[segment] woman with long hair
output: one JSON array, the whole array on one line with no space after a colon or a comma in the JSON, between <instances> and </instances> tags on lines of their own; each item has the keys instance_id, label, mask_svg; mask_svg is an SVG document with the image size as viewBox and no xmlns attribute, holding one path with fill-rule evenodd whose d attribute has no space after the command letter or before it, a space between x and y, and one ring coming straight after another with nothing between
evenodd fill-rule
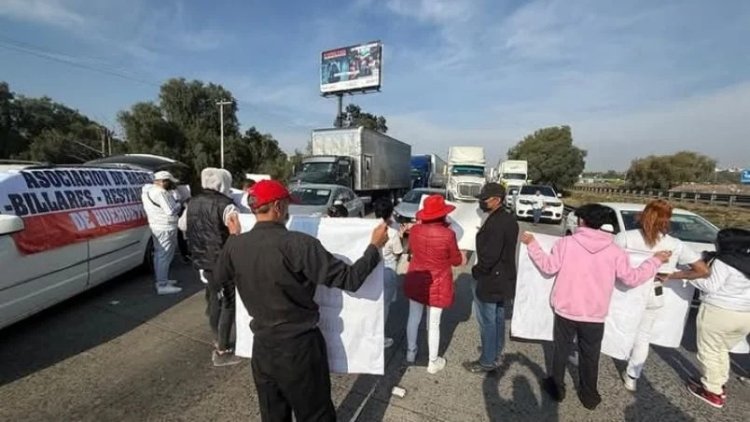
<instances>
[{"instance_id":1,"label":"woman with long hair","mask_svg":"<svg viewBox=\"0 0 750 422\"><path fill-rule=\"evenodd\" d=\"M670 259L659 268L656 279L643 290L647 294L645 311L633 313L641 318L626 370L622 376L625 389L635 392L637 381L642 372L649 353L651 333L655 322L659 317L660 310L663 306L663 282L670 280L691 280L707 276L709 271L700 254L678 239L669 235L673 207L668 201L658 199L648 203L639 218L640 228L619 233L614 241L623 248L647 252L672 251Z\"/></svg>"},{"instance_id":2,"label":"woman with long hair","mask_svg":"<svg viewBox=\"0 0 750 422\"><path fill-rule=\"evenodd\" d=\"M717 238L716 253L709 257L710 267L710 276L705 279L695 280L690 282L702 292L700 308L697 317L697 357L702 368L702 376L700 380L691 380L687 386L689 392L715 408L722 408L726 400L725 384L728 380L730 367L729 352L733 348L750 334L750 231L741 229L730 228L719 231Z\"/></svg>"},{"instance_id":3,"label":"woman with long hair","mask_svg":"<svg viewBox=\"0 0 750 422\"><path fill-rule=\"evenodd\" d=\"M411 228L409 239L412 256L404 281L404 291L409 300L409 313L407 325L407 350L406 359L408 363L415 363L417 351L417 333L425 308L427 312L427 321L429 360L427 371L433 375L443 369L447 363L444 358L438 356L441 312L452 305L454 296L452 268L466 263L465 256L459 251L456 236L447 223L446 216L456 208L446 203L442 195L432 195L425 199L423 208L416 215L419 222Z\"/></svg>"}]
</instances>

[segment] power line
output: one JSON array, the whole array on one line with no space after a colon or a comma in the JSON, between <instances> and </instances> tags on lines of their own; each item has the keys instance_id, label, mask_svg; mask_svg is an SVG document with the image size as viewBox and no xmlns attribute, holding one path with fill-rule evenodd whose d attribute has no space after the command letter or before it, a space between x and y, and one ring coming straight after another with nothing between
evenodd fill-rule
<instances>
[{"instance_id":1,"label":"power line","mask_svg":"<svg viewBox=\"0 0 750 422\"><path fill-rule=\"evenodd\" d=\"M0 39L0 47L10 50L30 55L44 59L91 71L97 72L143 84L156 87L160 86L158 83L135 77L113 70L96 67L77 62L71 58L67 58L59 57L54 53L36 48L30 48L28 44L1 38Z\"/></svg>"}]
</instances>

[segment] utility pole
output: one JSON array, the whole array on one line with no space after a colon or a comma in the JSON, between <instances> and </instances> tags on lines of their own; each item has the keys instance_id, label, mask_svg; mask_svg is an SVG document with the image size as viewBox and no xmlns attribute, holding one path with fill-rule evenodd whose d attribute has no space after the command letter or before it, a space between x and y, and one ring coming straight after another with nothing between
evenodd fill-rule
<instances>
[{"instance_id":1,"label":"utility pole","mask_svg":"<svg viewBox=\"0 0 750 422\"><path fill-rule=\"evenodd\" d=\"M224 167L224 129L223 110L223 106L227 105L231 105L232 103L231 101L221 100L216 103L220 109L220 152L221 160L220 160L222 170Z\"/></svg>"}]
</instances>

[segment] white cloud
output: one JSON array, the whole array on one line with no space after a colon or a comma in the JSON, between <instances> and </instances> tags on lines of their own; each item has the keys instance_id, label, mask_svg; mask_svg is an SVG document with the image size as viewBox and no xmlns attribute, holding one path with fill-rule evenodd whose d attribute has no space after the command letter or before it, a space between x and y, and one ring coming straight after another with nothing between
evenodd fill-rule
<instances>
[{"instance_id":1,"label":"white cloud","mask_svg":"<svg viewBox=\"0 0 750 422\"><path fill-rule=\"evenodd\" d=\"M488 117L488 124L483 127L461 127L454 122L436 121L426 114L418 113L388 116L389 133L413 145L414 152L432 152L444 155L450 145L485 145L489 163L494 164L504 157L510 147L538 128L566 124L572 127L575 144L589 151L588 168L597 170L625 169L632 159L652 154L669 154L681 150L697 151L718 159L722 165L745 166L750 159L750 150L747 146L747 123L750 119L750 81L709 94L674 101L628 113L613 115L609 111L583 113L561 109L534 109L523 106L516 108L509 107L501 113Z\"/></svg>"},{"instance_id":2,"label":"white cloud","mask_svg":"<svg viewBox=\"0 0 750 422\"><path fill-rule=\"evenodd\" d=\"M57 0L0 0L0 16L4 16L13 19L31 22L40 23L66 28L70 28L86 24L87 20L80 14L68 7L63 1Z\"/></svg>"}]
</instances>

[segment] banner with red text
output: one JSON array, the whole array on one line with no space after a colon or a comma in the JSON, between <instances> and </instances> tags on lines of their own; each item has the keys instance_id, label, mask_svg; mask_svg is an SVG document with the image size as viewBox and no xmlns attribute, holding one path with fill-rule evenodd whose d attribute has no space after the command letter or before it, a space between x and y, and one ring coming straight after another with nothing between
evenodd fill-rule
<instances>
[{"instance_id":1,"label":"banner with red text","mask_svg":"<svg viewBox=\"0 0 750 422\"><path fill-rule=\"evenodd\" d=\"M90 168L48 168L16 170L0 173L0 214L15 215L23 219L25 228L12 236L20 252L27 254L36 253L120 231L145 225L146 217L141 201L141 191L143 184L152 182L153 176L150 172L130 170Z\"/></svg>"}]
</instances>

